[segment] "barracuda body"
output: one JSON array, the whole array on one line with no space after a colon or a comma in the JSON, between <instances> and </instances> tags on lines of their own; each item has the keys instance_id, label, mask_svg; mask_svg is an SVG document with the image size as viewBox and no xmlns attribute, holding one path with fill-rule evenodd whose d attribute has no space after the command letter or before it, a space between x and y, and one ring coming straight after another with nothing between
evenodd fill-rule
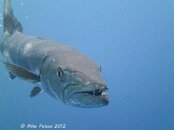
<instances>
[{"instance_id":1,"label":"barracuda body","mask_svg":"<svg viewBox=\"0 0 174 130\"><path fill-rule=\"evenodd\" d=\"M35 84L40 83L42 84L33 88L30 95L32 97L38 94L43 91L58 100L62 101L66 104L78 107L97 107L104 106L108 104L108 96L106 92L107 88L101 74L101 68L95 63L71 47L62 43L60 43L33 36L30 36L23 34L22 26L16 18L13 13L10 0L4 0L4 8L3 21L4 33L1 39L0 44L0 50L4 58L4 63L9 71L10 77L12 80L16 77L23 79Z\"/></svg>"}]
</instances>

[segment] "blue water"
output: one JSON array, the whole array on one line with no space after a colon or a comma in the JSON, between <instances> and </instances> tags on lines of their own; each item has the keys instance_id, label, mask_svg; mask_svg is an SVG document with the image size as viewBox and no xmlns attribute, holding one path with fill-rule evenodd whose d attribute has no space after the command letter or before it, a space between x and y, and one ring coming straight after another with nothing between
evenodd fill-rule
<instances>
[{"instance_id":1,"label":"blue water","mask_svg":"<svg viewBox=\"0 0 174 130\"><path fill-rule=\"evenodd\" d=\"M109 88L110 104L106 107L90 109L75 108L64 104L55 100L45 93L31 99L29 95L33 85L18 79L11 81L9 79L8 73L2 63L0 65L0 130L20 130L20 124L32 124L36 125L43 124L51 125L58 124L66 124L66 130L174 130L174 2L171 0L110 0L48 0L13 0L13 6L15 14L24 27L24 33L63 42L70 45L79 50L102 66L103 75L107 82Z\"/></svg>"}]
</instances>

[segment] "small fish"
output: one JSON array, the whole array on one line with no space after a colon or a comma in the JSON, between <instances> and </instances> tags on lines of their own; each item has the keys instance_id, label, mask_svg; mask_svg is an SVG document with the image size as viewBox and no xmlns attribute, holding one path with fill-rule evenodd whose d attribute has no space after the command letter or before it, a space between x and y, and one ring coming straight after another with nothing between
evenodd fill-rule
<instances>
[{"instance_id":1,"label":"small fish","mask_svg":"<svg viewBox=\"0 0 174 130\"><path fill-rule=\"evenodd\" d=\"M23 28L21 24L14 15L13 10L11 4L11 0L4 0L3 25L3 35L0 41L0 50L4 58L4 64L7 68L9 70L10 78L14 79L17 77L30 82L34 84L40 83L42 85L34 87L31 92L30 97L34 97L43 91L45 92L54 98L62 101L66 104L71 106L88 108L106 106L109 102L107 91L108 89L105 82L102 77L101 71L101 67L80 53L75 49L69 46L62 43L56 42L42 38L33 36L30 36L23 33Z\"/></svg>"}]
</instances>

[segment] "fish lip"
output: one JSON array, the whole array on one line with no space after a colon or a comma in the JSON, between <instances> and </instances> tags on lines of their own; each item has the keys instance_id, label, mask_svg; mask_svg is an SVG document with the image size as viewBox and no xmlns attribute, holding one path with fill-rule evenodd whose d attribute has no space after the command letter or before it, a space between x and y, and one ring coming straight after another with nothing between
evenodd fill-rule
<instances>
[{"instance_id":1,"label":"fish lip","mask_svg":"<svg viewBox=\"0 0 174 130\"><path fill-rule=\"evenodd\" d=\"M74 93L73 94L72 96L76 94L84 94L82 93L94 96L102 96L106 95L106 91L109 89L106 87L103 88L99 89L99 88L92 90L86 90L78 91Z\"/></svg>"},{"instance_id":2,"label":"fish lip","mask_svg":"<svg viewBox=\"0 0 174 130\"><path fill-rule=\"evenodd\" d=\"M95 101L97 98L98 102L92 102L87 103L87 101L85 104L85 102L81 104L82 103L78 104L70 104L76 107L87 108L92 108L101 107L105 106L109 104L109 96L107 92L108 88L103 88L102 90L102 94L103 92L104 94L97 95L93 94L95 93L91 94L86 91L79 91L74 93L66 99L68 100L68 101L75 96L75 97L79 95L80 97L80 94L83 94L91 99L94 98L94 101Z\"/></svg>"},{"instance_id":3,"label":"fish lip","mask_svg":"<svg viewBox=\"0 0 174 130\"><path fill-rule=\"evenodd\" d=\"M106 106L108 103L108 95L107 91L108 89L106 85L104 84L88 83L82 84L84 83L71 83L73 84L68 84L64 87L62 95L63 101L63 102L67 104L69 103L69 99L70 99L74 96L80 94L85 94L89 96L92 96L101 98L106 99ZM79 89L79 87L76 88L75 86L82 86L82 89ZM71 87L73 88L70 88Z\"/></svg>"},{"instance_id":4,"label":"fish lip","mask_svg":"<svg viewBox=\"0 0 174 130\"><path fill-rule=\"evenodd\" d=\"M67 97L70 98L75 95L80 94L86 94L90 96L94 96L98 97L96 96L101 97L108 97L108 93L107 92L108 88L105 86L102 88L92 88L84 90L77 91L73 93L69 96Z\"/></svg>"},{"instance_id":5,"label":"fish lip","mask_svg":"<svg viewBox=\"0 0 174 130\"><path fill-rule=\"evenodd\" d=\"M80 86L85 86L85 84L75 83L70 83L72 84L67 84L64 88L62 94L63 102L67 103L66 102L66 98L67 99L71 97L71 95L73 95L73 92L72 94L71 93L69 97L68 95L67 97L66 92L69 87L77 86L82 85Z\"/></svg>"}]
</instances>

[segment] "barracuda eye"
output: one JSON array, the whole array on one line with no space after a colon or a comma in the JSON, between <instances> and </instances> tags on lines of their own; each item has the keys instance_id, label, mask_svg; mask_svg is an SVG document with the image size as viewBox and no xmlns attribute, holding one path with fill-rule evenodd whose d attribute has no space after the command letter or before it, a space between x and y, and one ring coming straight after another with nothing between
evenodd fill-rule
<instances>
[{"instance_id":1,"label":"barracuda eye","mask_svg":"<svg viewBox=\"0 0 174 130\"><path fill-rule=\"evenodd\" d=\"M62 82L64 79L64 73L62 68L60 67L58 67L57 71L57 75L58 79L60 79Z\"/></svg>"}]
</instances>

